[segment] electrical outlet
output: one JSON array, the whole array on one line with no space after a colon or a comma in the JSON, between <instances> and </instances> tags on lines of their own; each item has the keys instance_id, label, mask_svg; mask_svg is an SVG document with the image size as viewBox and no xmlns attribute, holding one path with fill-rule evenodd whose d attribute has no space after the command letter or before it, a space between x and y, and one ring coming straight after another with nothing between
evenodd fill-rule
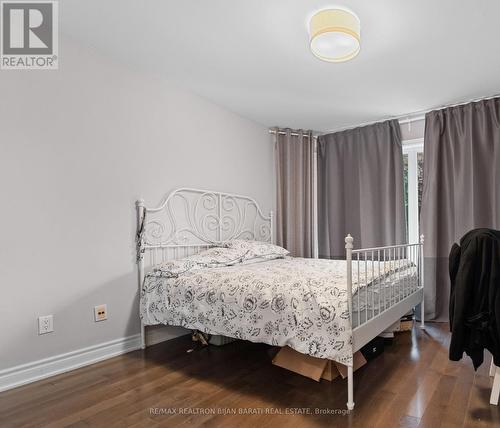
<instances>
[{"instance_id":1,"label":"electrical outlet","mask_svg":"<svg viewBox=\"0 0 500 428\"><path fill-rule=\"evenodd\" d=\"M54 331L53 326L53 315L47 315L45 316L40 316L38 319L38 334L40 335L49 333Z\"/></svg>"},{"instance_id":2,"label":"electrical outlet","mask_svg":"<svg viewBox=\"0 0 500 428\"><path fill-rule=\"evenodd\" d=\"M105 304L101 305L99 305L94 307L94 314L95 322L103 321L107 319L107 305Z\"/></svg>"}]
</instances>

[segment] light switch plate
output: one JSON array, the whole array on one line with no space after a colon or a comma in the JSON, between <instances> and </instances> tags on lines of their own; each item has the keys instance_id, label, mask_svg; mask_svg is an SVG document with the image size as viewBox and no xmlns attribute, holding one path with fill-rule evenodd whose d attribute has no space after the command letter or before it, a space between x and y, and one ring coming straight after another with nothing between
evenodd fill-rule
<instances>
[{"instance_id":1,"label":"light switch plate","mask_svg":"<svg viewBox=\"0 0 500 428\"><path fill-rule=\"evenodd\" d=\"M94 307L94 314L95 322L97 322L107 320L107 306L106 304L102 304Z\"/></svg>"},{"instance_id":2,"label":"light switch plate","mask_svg":"<svg viewBox=\"0 0 500 428\"><path fill-rule=\"evenodd\" d=\"M40 316L38 319L38 334L41 335L49 333L54 331L53 326L53 315L47 315L45 316Z\"/></svg>"}]
</instances>

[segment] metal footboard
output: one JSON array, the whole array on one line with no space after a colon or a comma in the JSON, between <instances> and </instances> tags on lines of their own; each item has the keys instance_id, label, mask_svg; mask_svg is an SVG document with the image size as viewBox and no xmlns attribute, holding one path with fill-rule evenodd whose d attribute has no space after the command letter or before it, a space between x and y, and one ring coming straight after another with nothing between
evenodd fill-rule
<instances>
[{"instance_id":1,"label":"metal footboard","mask_svg":"<svg viewBox=\"0 0 500 428\"><path fill-rule=\"evenodd\" d=\"M424 236L420 236L420 243L395 245L353 250L354 238L349 234L345 239L347 270L347 300L353 340L353 353L393 324L402 316L419 303L421 308L421 328L425 327L424 321L423 276L423 248ZM353 391L353 370L352 365L348 369L348 399L347 406L350 411L354 408Z\"/></svg>"}]
</instances>

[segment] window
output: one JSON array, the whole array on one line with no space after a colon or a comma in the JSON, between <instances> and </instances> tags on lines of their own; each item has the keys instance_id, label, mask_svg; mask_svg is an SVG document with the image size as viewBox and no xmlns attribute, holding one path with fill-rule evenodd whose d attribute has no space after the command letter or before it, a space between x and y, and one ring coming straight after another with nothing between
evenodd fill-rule
<instances>
[{"instance_id":1,"label":"window","mask_svg":"<svg viewBox=\"0 0 500 428\"><path fill-rule=\"evenodd\" d=\"M415 243L419 242L419 227L421 204L423 185L423 139L409 140L403 141L404 182L404 192L407 233L407 238L409 243Z\"/></svg>"}]
</instances>

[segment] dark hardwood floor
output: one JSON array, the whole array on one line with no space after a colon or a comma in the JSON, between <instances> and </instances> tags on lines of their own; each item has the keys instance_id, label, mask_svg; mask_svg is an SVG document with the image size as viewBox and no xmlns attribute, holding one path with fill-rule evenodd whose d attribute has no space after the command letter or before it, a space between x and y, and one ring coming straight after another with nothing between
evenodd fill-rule
<instances>
[{"instance_id":1,"label":"dark hardwood floor","mask_svg":"<svg viewBox=\"0 0 500 428\"><path fill-rule=\"evenodd\" d=\"M454 362L448 361L447 352L449 337L446 324L428 324L426 332L418 330L398 334L393 344L380 356L355 373L355 410L349 414L316 414L317 410L325 413L332 409L345 410L346 396L346 380L318 383L272 365L270 361L273 349L265 345L238 342L221 347L211 347L186 353L191 346L190 337L183 337L32 384L0 394L0 427L40 426L65 427L165 427L188 426L227 427L302 427L323 426L346 427L500 427L500 412L498 406L489 406L489 395L492 382L488 375L489 360L475 373L469 360ZM258 414L238 414L242 409ZM292 408L304 409L288 415ZM229 414L212 414L226 410Z\"/></svg>"}]
</instances>

